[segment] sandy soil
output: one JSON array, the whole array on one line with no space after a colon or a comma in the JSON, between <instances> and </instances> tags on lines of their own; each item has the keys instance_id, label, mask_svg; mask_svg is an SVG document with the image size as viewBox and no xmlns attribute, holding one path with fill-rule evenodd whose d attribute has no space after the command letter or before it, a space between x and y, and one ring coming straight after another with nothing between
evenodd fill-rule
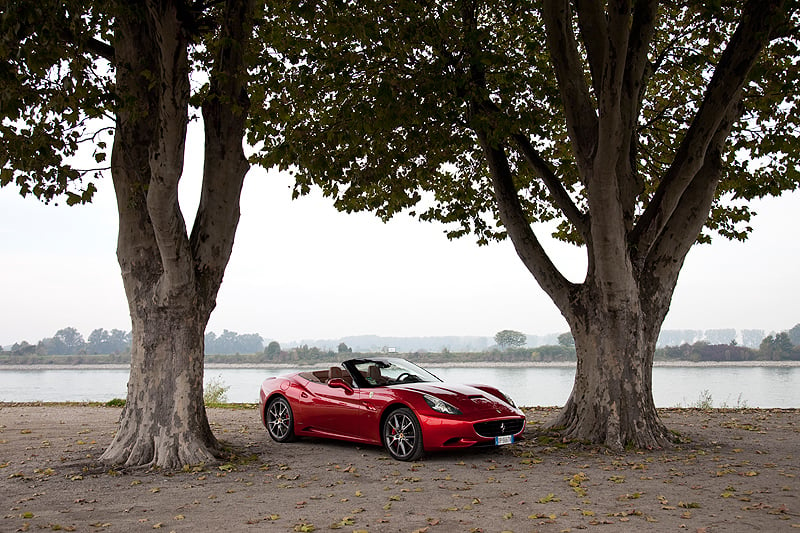
<instances>
[{"instance_id":1,"label":"sandy soil","mask_svg":"<svg viewBox=\"0 0 800 533\"><path fill-rule=\"evenodd\" d=\"M672 450L615 454L599 448L561 443L540 429L557 411L545 408L527 409L529 423L524 442L493 450L428 455L416 463L394 462L381 448L307 439L291 444L275 444L267 435L254 408L208 410L214 432L234 453L227 463L175 472L112 469L96 461L113 436L120 408L77 406L0 404L0 531L223 531L325 531L332 530L379 532L561 532L581 530L613 531L798 531L800 527L800 410L720 410L668 409L660 411L665 423L686 441Z\"/></svg>"}]
</instances>

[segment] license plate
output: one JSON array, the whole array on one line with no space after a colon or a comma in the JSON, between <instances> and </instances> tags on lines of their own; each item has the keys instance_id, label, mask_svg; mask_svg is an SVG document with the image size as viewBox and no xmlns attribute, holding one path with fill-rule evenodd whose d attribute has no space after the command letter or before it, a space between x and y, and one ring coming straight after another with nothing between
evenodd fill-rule
<instances>
[{"instance_id":1,"label":"license plate","mask_svg":"<svg viewBox=\"0 0 800 533\"><path fill-rule=\"evenodd\" d=\"M514 441L514 436L512 435L508 435L506 436L499 436L495 437L495 445L503 445L512 444Z\"/></svg>"}]
</instances>

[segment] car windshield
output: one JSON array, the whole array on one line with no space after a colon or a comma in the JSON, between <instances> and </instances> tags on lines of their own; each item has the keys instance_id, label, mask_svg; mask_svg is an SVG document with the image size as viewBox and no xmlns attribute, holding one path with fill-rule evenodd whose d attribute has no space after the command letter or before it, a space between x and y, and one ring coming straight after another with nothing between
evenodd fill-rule
<instances>
[{"instance_id":1,"label":"car windshield","mask_svg":"<svg viewBox=\"0 0 800 533\"><path fill-rule=\"evenodd\" d=\"M422 382L440 382L440 379L423 369L405 360L392 358L393 359L361 359L349 361L347 365L357 373L356 378L363 386L370 387Z\"/></svg>"}]
</instances>

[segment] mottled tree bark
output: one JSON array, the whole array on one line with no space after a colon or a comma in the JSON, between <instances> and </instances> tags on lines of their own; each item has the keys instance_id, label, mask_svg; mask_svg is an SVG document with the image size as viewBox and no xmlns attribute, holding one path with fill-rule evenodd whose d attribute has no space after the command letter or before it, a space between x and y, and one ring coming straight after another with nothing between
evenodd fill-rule
<instances>
[{"instance_id":1,"label":"mottled tree bark","mask_svg":"<svg viewBox=\"0 0 800 533\"><path fill-rule=\"evenodd\" d=\"M116 20L115 61L119 104L112 160L112 172L119 212L118 257L132 321L131 371L126 402L115 438L101 458L106 462L131 466L145 465L171 468L214 461L221 450L208 424L203 399L204 334L231 252L239 215L239 196L249 166L242 149L248 105L242 50L250 36L251 2L231 0L224 5L220 31L223 40L210 68L210 86L203 105L205 135L203 183L200 206L190 238L178 201L178 184L184 169L185 138L189 119L189 68L188 53L191 13L181 1L124 3L116 6L125 13Z\"/></svg>"}]
</instances>

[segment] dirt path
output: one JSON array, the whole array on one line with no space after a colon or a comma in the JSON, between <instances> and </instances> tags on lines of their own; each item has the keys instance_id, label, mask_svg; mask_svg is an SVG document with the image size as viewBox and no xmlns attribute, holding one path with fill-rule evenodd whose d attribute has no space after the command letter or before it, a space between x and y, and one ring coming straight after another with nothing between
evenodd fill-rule
<instances>
[{"instance_id":1,"label":"dirt path","mask_svg":"<svg viewBox=\"0 0 800 533\"><path fill-rule=\"evenodd\" d=\"M555 414L555 409L528 409L527 441L494 450L430 455L415 464L392 461L382 449L313 439L282 445L271 442L254 409L209 409L209 417L216 435L238 453L229 463L177 473L113 470L95 461L112 438L120 412L118 408L75 406L40 406L0 404L0 531L223 531L326 531L331 530L379 532L499 532L630 531L635 528L647 531L800 531L800 410L719 410L669 409L659 411L666 424L687 442L670 451L634 452L618 455L573 444L564 446L537 429Z\"/></svg>"}]
</instances>

